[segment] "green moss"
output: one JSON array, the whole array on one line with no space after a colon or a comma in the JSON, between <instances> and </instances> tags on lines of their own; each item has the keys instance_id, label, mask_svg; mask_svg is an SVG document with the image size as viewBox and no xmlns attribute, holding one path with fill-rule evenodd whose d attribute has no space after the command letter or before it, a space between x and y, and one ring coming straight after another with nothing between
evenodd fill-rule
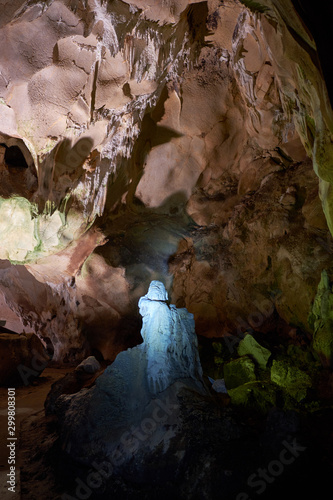
<instances>
[{"instance_id":1,"label":"green moss","mask_svg":"<svg viewBox=\"0 0 333 500\"><path fill-rule=\"evenodd\" d=\"M34 222L32 214L34 212L34 208L27 199L17 196L7 199L0 199L0 237L1 241L0 254L0 258L9 260L14 263L19 263L24 262L29 251L33 250L37 242L35 238L34 229Z\"/></svg>"},{"instance_id":2,"label":"green moss","mask_svg":"<svg viewBox=\"0 0 333 500\"><path fill-rule=\"evenodd\" d=\"M67 225L65 215L57 210L53 202L47 202L43 213L38 213L38 208L36 204L30 202L25 198L17 196L11 198L7 199L0 198L0 237L2 243L0 247L0 259L7 259L14 265L35 261L39 258L52 254L62 248L65 248L73 238L64 237L64 232L66 229L76 231L79 235L82 224L82 218L76 217L71 217Z\"/></svg>"},{"instance_id":3,"label":"green moss","mask_svg":"<svg viewBox=\"0 0 333 500\"><path fill-rule=\"evenodd\" d=\"M230 390L227 391L231 399L231 403L234 405L243 407L245 409L258 411L260 413L266 413L274 406L276 406L276 390L272 384L263 383L262 381L252 381Z\"/></svg>"},{"instance_id":4,"label":"green moss","mask_svg":"<svg viewBox=\"0 0 333 500\"><path fill-rule=\"evenodd\" d=\"M224 354L223 353L223 346L221 342L214 342L213 341L212 346L215 352L219 354L220 355Z\"/></svg>"},{"instance_id":5,"label":"green moss","mask_svg":"<svg viewBox=\"0 0 333 500\"><path fill-rule=\"evenodd\" d=\"M333 365L333 297L332 288L329 277L326 270L323 270L321 276L320 282L319 282L311 313L309 315L308 322L313 331L313 341L312 345L314 350L319 356L325 364Z\"/></svg>"},{"instance_id":6,"label":"green moss","mask_svg":"<svg viewBox=\"0 0 333 500\"><path fill-rule=\"evenodd\" d=\"M256 12L263 13L267 12L269 10L267 6L257 2L253 0L241 0L241 3L245 5L247 7L253 12L256 13Z\"/></svg>"},{"instance_id":7,"label":"green moss","mask_svg":"<svg viewBox=\"0 0 333 500\"><path fill-rule=\"evenodd\" d=\"M222 357L218 356L214 356L214 364L219 365L223 365L224 363L224 361Z\"/></svg>"},{"instance_id":8,"label":"green moss","mask_svg":"<svg viewBox=\"0 0 333 500\"><path fill-rule=\"evenodd\" d=\"M241 357L230 361L224 365L224 377L226 386L228 390L235 388L248 382L255 381L256 379L255 369L255 365L251 358L247 356L243 356Z\"/></svg>"},{"instance_id":9,"label":"green moss","mask_svg":"<svg viewBox=\"0 0 333 500\"><path fill-rule=\"evenodd\" d=\"M210 371L214 379L223 378L223 366L226 360L225 357L225 347L222 342L218 341L214 341L211 345L213 352L210 353ZM213 358L213 363L211 362Z\"/></svg>"},{"instance_id":10,"label":"green moss","mask_svg":"<svg viewBox=\"0 0 333 500\"><path fill-rule=\"evenodd\" d=\"M267 365L269 359L271 355L270 351L259 344L254 338L251 334L247 334L240 342L237 351L240 356L248 355L256 361L261 369L265 369Z\"/></svg>"},{"instance_id":11,"label":"green moss","mask_svg":"<svg viewBox=\"0 0 333 500\"><path fill-rule=\"evenodd\" d=\"M306 115L306 127L308 142L312 150L314 144L316 133L316 127L314 119L308 115Z\"/></svg>"},{"instance_id":12,"label":"green moss","mask_svg":"<svg viewBox=\"0 0 333 500\"><path fill-rule=\"evenodd\" d=\"M312 384L311 377L305 372L299 368L291 364L289 360L274 360L271 369L271 381L281 387L294 399L299 402L306 398L308 389Z\"/></svg>"},{"instance_id":13,"label":"green moss","mask_svg":"<svg viewBox=\"0 0 333 500\"><path fill-rule=\"evenodd\" d=\"M308 347L304 347L297 345L292 344L288 345L286 353L288 358L293 365L309 373L314 373L319 367L317 362L312 351Z\"/></svg>"}]
</instances>

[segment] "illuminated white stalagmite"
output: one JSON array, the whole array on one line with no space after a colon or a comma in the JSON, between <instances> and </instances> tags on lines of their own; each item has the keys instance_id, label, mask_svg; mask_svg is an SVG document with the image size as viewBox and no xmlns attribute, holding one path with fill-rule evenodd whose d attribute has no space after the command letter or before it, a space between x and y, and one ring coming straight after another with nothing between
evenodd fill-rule
<instances>
[{"instance_id":1,"label":"illuminated white stalagmite","mask_svg":"<svg viewBox=\"0 0 333 500\"><path fill-rule=\"evenodd\" d=\"M203 377L198 352L197 338L195 332L194 317L184 308L178 309L173 305L168 305L168 295L162 282L158 281L152 281L147 294L139 300L140 313L143 318L143 324L141 332L144 342L142 346L146 353L147 361L147 381L150 392L155 393L165 389L176 380L189 377L196 379Z\"/></svg>"},{"instance_id":2,"label":"illuminated white stalagmite","mask_svg":"<svg viewBox=\"0 0 333 500\"><path fill-rule=\"evenodd\" d=\"M193 315L185 309L178 309L173 305L168 304L168 295L162 282L152 281L149 287L148 293L139 300L139 309L143 319L141 334L144 342L135 347L119 353L115 360L96 381L97 391L94 397L99 398L99 390L107 394L107 398L112 404L112 410L108 416L109 422L118 425L130 419L144 408L150 400L177 381L191 379L197 387L202 389L202 370L199 357L197 340Z\"/></svg>"},{"instance_id":3,"label":"illuminated white stalagmite","mask_svg":"<svg viewBox=\"0 0 333 500\"><path fill-rule=\"evenodd\" d=\"M208 394L203 382L193 315L185 309L179 309L168 303L168 295L163 284L158 281L152 281L147 294L140 299L139 307L143 320L142 331L143 343L119 353L115 359L96 380L96 384L89 389L85 388L75 394L61 395L57 401L57 412L63 423L64 447L72 457L86 461L86 457L92 460L97 456L106 456L112 463L113 457L121 451L125 466L128 462L140 464L140 457L145 454L147 449L156 450L164 455L182 428L182 421L180 415L180 397L185 394ZM150 431L142 431L147 424ZM136 434L137 430L143 438Z\"/></svg>"}]
</instances>

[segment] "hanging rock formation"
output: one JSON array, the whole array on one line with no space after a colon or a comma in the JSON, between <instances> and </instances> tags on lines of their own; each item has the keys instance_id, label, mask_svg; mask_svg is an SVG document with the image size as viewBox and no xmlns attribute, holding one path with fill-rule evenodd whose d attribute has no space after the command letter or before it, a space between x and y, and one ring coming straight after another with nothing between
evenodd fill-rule
<instances>
[{"instance_id":1,"label":"hanging rock formation","mask_svg":"<svg viewBox=\"0 0 333 500\"><path fill-rule=\"evenodd\" d=\"M308 320L323 268L332 276L331 154L332 112L315 41L290 0L228 1L180 2L51 0L47 2L13 2L2 9L0 24L0 162L1 187L0 197L0 292L1 318L16 331L34 331L45 343L52 344L56 362L76 362L87 355L101 353L104 358L112 361L118 352L139 342L140 319L136 305L151 280L163 280L174 305L185 308L195 316L197 334L208 337L238 335L250 329L264 333L277 327L291 337L295 328L311 337L314 327ZM8 152L14 147L20 148L15 166Z\"/></svg>"}]
</instances>

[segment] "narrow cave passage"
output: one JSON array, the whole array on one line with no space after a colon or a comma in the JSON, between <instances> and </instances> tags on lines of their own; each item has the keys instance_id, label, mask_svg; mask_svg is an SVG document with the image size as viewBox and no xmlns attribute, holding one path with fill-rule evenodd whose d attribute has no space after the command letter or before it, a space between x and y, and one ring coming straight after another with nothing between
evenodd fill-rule
<instances>
[{"instance_id":1,"label":"narrow cave passage","mask_svg":"<svg viewBox=\"0 0 333 500\"><path fill-rule=\"evenodd\" d=\"M11 167L28 168L28 164L21 150L18 146L10 146L8 147L4 144L0 144L0 146L5 148L4 161L5 164L9 167Z\"/></svg>"},{"instance_id":2,"label":"narrow cave passage","mask_svg":"<svg viewBox=\"0 0 333 500\"><path fill-rule=\"evenodd\" d=\"M190 500L277 500L290 496L322 498L331 486L333 458L332 426L333 410L333 240L330 230L333 226L333 122L329 32L331 9L303 0L114 0L60 0L44 2L7 2L0 13L0 419L0 496L8 497L7 473L12 472L9 485L22 500ZM16 419L15 436L7 423Z\"/></svg>"},{"instance_id":3,"label":"narrow cave passage","mask_svg":"<svg viewBox=\"0 0 333 500\"><path fill-rule=\"evenodd\" d=\"M28 149L22 140L6 137L4 142L0 142L0 173L1 177L0 188L0 197L7 198L14 196L18 196L30 200L33 196L37 189L37 173L32 156Z\"/></svg>"}]
</instances>

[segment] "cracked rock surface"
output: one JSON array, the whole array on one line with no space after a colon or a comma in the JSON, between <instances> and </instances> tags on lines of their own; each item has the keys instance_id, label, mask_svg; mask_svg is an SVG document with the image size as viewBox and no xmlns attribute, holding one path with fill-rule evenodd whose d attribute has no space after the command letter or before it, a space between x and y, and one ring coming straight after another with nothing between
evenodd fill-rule
<instances>
[{"instance_id":1,"label":"cracked rock surface","mask_svg":"<svg viewBox=\"0 0 333 500\"><path fill-rule=\"evenodd\" d=\"M101 353L106 360L112 360L121 349L138 344L140 327L137 301L153 278L164 282L172 302L194 314L197 334L213 338L238 334L248 329L264 333L277 328L291 338L297 329L311 338L313 325L308 319L323 269L332 278L332 213L331 166L332 112L314 39L290 1L284 2L236 0L193 2L69 0L1 2L0 29L1 52L0 57L0 259L0 299L2 319L15 331L35 331L45 344L53 344L55 362L76 361L89 354ZM4 152L16 145L25 157L21 165L11 165Z\"/></svg>"}]
</instances>

